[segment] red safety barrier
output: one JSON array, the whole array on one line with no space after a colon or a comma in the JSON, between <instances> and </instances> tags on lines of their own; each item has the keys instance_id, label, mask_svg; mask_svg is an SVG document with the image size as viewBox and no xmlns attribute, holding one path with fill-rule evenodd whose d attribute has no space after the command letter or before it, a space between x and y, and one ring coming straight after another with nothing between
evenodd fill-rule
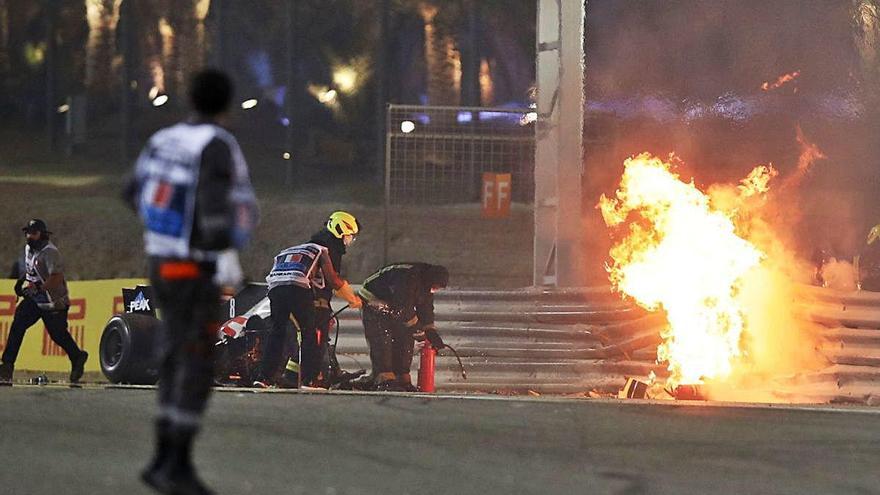
<instances>
[{"instance_id":1,"label":"red safety barrier","mask_svg":"<svg viewBox=\"0 0 880 495\"><path fill-rule=\"evenodd\" d=\"M437 351L426 340L420 354L420 363L418 379L418 386L421 392L433 393L435 390L435 359Z\"/></svg>"}]
</instances>

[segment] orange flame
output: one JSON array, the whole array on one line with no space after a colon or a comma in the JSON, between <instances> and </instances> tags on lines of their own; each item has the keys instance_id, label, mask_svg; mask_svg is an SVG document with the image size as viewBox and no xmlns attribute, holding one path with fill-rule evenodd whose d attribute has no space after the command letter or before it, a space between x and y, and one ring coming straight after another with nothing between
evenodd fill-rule
<instances>
[{"instance_id":1,"label":"orange flame","mask_svg":"<svg viewBox=\"0 0 880 495\"><path fill-rule=\"evenodd\" d=\"M761 86L761 90L767 91L774 90L795 79L800 75L800 70L779 76L776 81L772 83L768 82L764 82Z\"/></svg>"},{"instance_id":2,"label":"orange flame","mask_svg":"<svg viewBox=\"0 0 880 495\"><path fill-rule=\"evenodd\" d=\"M796 127L796 138L801 147L801 153L798 160L797 170L799 174L806 174L814 162L819 159L825 159L827 157L819 148L816 144L807 140L799 124Z\"/></svg>"},{"instance_id":3,"label":"orange flame","mask_svg":"<svg viewBox=\"0 0 880 495\"><path fill-rule=\"evenodd\" d=\"M668 326L662 333L664 341L658 349L658 362L667 362L670 372L669 385L702 383L710 379L722 379L732 374L734 361L742 354L741 343L746 322L736 295L743 276L758 265L765 256L757 247L739 235L735 224L736 206L750 197L766 192L769 181L775 174L773 167L759 166L741 183L735 195L740 196L728 207L720 208L691 182L683 182L668 163L647 153L625 160L625 169L616 198L601 197L599 204L605 223L610 227L627 228L627 235L611 249L612 264L608 268L610 279L615 289L629 296L648 310L662 309L667 314Z\"/></svg>"}]
</instances>

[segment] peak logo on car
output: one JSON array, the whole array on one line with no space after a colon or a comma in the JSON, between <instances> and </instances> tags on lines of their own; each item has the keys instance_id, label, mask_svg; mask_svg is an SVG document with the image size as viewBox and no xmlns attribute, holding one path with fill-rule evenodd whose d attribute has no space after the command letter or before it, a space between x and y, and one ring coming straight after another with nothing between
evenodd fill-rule
<instances>
[{"instance_id":1,"label":"peak logo on car","mask_svg":"<svg viewBox=\"0 0 880 495\"><path fill-rule=\"evenodd\" d=\"M127 313L137 313L155 316L155 308L152 302L155 297L152 287L145 285L139 285L132 289L124 288L122 290L123 295L122 300L123 307Z\"/></svg>"},{"instance_id":2,"label":"peak logo on car","mask_svg":"<svg viewBox=\"0 0 880 495\"><path fill-rule=\"evenodd\" d=\"M144 296L143 292L139 292L135 298L129 304L129 312L138 312L151 311L150 304L150 299Z\"/></svg>"}]
</instances>

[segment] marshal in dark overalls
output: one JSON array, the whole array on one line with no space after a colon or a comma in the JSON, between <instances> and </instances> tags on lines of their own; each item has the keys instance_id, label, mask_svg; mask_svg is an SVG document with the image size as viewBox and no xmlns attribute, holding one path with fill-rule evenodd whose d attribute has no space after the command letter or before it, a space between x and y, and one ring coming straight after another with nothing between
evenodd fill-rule
<instances>
[{"instance_id":1,"label":"marshal in dark overalls","mask_svg":"<svg viewBox=\"0 0 880 495\"><path fill-rule=\"evenodd\" d=\"M16 295L23 298L16 308L13 320L2 356L0 367L0 381L11 381L15 365L26 331L38 321L42 320L51 339L66 352L71 362L70 383L76 383L82 377L88 354L80 349L68 331L68 314L70 303L62 259L59 251L49 238L51 234L43 220L33 219L22 229L27 237L25 249L25 274L16 282L15 291Z\"/></svg>"},{"instance_id":2,"label":"marshal in dark overalls","mask_svg":"<svg viewBox=\"0 0 880 495\"><path fill-rule=\"evenodd\" d=\"M359 291L359 295L364 299L362 318L366 339L369 345L373 379L377 390L392 391L418 391L412 383L410 372L414 347L414 334L422 333L437 350L445 346L436 330L434 322L433 292L448 285L448 272L444 266L413 262L392 264L384 267L366 279Z\"/></svg>"},{"instance_id":3,"label":"marshal in dark overalls","mask_svg":"<svg viewBox=\"0 0 880 495\"><path fill-rule=\"evenodd\" d=\"M196 75L190 88L190 96L195 112L191 119L160 130L152 136L138 158L133 178L126 190L127 201L137 210L144 225L144 241L151 281L162 312L166 330L166 344L159 375L159 415L156 425L156 456L141 476L145 482L162 493L211 494L198 478L191 463L192 441L199 428L212 383L213 369L212 354L219 322L220 285L233 285L240 281L241 272L236 252L245 246L257 221L256 201L250 182L248 168L236 139L220 125L232 98L232 84L225 74L210 69Z\"/></svg>"}]
</instances>

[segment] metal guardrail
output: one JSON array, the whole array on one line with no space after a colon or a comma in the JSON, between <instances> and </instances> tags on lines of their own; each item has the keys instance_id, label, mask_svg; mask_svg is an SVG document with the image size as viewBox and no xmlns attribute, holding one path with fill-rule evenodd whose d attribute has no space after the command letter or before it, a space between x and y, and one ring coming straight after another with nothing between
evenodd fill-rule
<instances>
[{"instance_id":1,"label":"metal guardrail","mask_svg":"<svg viewBox=\"0 0 880 495\"><path fill-rule=\"evenodd\" d=\"M530 390L539 393L568 393L595 389L607 393L620 387L628 376L645 376L652 370L662 376L665 371L654 363L651 353L635 354L646 346L656 348L663 319L628 305L606 287L558 291L528 289L508 291L448 290L436 294L435 307L438 327L445 341L456 347L468 372L468 381L461 380L455 359L442 353L437 357L437 390L464 392L524 393ZM340 339L337 349L342 364L353 362L369 364L368 351L358 313L349 309L341 314Z\"/></svg>"},{"instance_id":2,"label":"metal guardrail","mask_svg":"<svg viewBox=\"0 0 880 495\"><path fill-rule=\"evenodd\" d=\"M575 394L616 392L629 376L644 378L652 371L661 377L667 376L664 367L655 363L659 332L665 322L662 316L646 313L623 302L605 286L577 290L551 291L527 289L515 291L445 291L438 294L436 300L438 327L444 339L458 349L468 371L468 381L461 380L454 357L438 356L436 381L438 390L452 392ZM869 403L880 397L880 293L842 293L822 288L803 286L798 308L804 319L820 324L821 352L828 360L827 368L786 378L778 394L782 400L788 395L799 400ZM343 366L352 359L369 366L368 352L357 312L347 311L342 314L338 352Z\"/></svg>"}]
</instances>

